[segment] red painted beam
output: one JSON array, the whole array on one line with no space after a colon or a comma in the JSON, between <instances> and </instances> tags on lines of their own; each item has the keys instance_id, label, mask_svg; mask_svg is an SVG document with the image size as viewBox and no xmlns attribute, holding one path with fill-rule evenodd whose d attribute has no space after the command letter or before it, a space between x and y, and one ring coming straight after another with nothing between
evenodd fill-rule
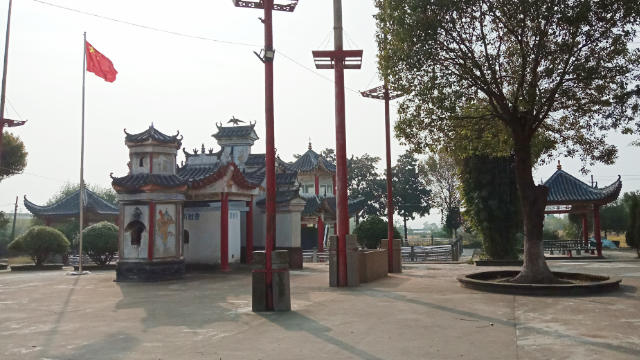
<instances>
[{"instance_id":1,"label":"red painted beam","mask_svg":"<svg viewBox=\"0 0 640 360\"><path fill-rule=\"evenodd\" d=\"M154 243L155 229L155 211L156 207L154 202L150 202L149 205L149 230L148 235L149 233L148 246L148 259L150 262L153 258Z\"/></svg>"},{"instance_id":2,"label":"red painted beam","mask_svg":"<svg viewBox=\"0 0 640 360\"><path fill-rule=\"evenodd\" d=\"M394 208L393 204L392 183L391 155L390 134L390 112L389 103L390 99L388 87L385 83L384 88L385 114L385 132L386 154L386 175L387 197L387 213L388 227L387 231L388 247L388 270L391 274L393 271L393 253L394 249L393 242L394 237L393 226L393 218Z\"/></svg>"},{"instance_id":3,"label":"red painted beam","mask_svg":"<svg viewBox=\"0 0 640 360\"><path fill-rule=\"evenodd\" d=\"M266 193L266 237L265 246L266 264L265 268L266 272L266 282L267 310L273 310L272 273L272 251L275 245L276 225L276 189L275 166L274 114L274 86L273 59L266 59L265 63L265 106L266 148ZM273 50L272 16L273 0L264 0L264 21L265 53Z\"/></svg>"},{"instance_id":4,"label":"red painted beam","mask_svg":"<svg viewBox=\"0 0 640 360\"><path fill-rule=\"evenodd\" d=\"M248 210L246 214L246 263L251 264L253 260L253 197L251 197L251 200L247 202Z\"/></svg>"},{"instance_id":5,"label":"red painted beam","mask_svg":"<svg viewBox=\"0 0 640 360\"><path fill-rule=\"evenodd\" d=\"M229 271L228 255L229 249L228 251L229 215L228 193L222 193L221 203L220 222L220 255L221 271Z\"/></svg>"},{"instance_id":6,"label":"red painted beam","mask_svg":"<svg viewBox=\"0 0 640 360\"><path fill-rule=\"evenodd\" d=\"M601 257L602 255L602 246L601 237L600 230L601 232L600 221L600 211L599 213L600 206L598 205L594 205L594 236L596 243L597 256Z\"/></svg>"}]
</instances>

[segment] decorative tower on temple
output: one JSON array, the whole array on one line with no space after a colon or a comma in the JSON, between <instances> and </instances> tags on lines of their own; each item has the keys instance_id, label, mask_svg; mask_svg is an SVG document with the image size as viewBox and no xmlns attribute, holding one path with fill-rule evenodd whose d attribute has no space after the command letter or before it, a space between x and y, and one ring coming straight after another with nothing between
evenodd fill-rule
<instances>
[{"instance_id":1,"label":"decorative tower on temple","mask_svg":"<svg viewBox=\"0 0 640 360\"><path fill-rule=\"evenodd\" d=\"M116 272L116 281L151 281L178 278L184 274L185 267L182 244L183 226L183 206L187 184L185 180L176 175L176 155L181 146L182 137L177 134L173 136L166 135L157 130L151 125L146 131L136 134L130 134L125 131L125 143L129 150L129 174L123 177L112 177L112 185L118 195L120 209L119 222L119 259Z\"/></svg>"}]
</instances>

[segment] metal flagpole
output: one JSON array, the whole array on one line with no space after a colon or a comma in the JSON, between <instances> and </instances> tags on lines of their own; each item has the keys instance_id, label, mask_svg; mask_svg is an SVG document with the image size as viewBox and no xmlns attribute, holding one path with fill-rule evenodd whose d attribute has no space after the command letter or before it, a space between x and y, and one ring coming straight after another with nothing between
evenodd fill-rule
<instances>
[{"instance_id":1,"label":"metal flagpole","mask_svg":"<svg viewBox=\"0 0 640 360\"><path fill-rule=\"evenodd\" d=\"M84 32L83 41L83 71L82 94L82 100L81 145L80 175L79 207L79 233L78 237L79 241L79 273L83 274L83 254L82 256L83 242L82 234L83 228L83 213L84 203L83 199L84 195L84 182L83 175L84 153L84 139L85 117L85 88L86 66L86 32Z\"/></svg>"}]
</instances>

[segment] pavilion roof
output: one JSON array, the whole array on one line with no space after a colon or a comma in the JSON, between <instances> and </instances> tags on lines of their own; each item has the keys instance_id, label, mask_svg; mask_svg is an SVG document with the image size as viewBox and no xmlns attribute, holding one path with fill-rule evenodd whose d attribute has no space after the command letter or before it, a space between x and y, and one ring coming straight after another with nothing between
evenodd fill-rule
<instances>
[{"instance_id":1,"label":"pavilion roof","mask_svg":"<svg viewBox=\"0 0 640 360\"><path fill-rule=\"evenodd\" d=\"M157 187L170 189L183 187L187 185L187 181L176 175L154 174L142 173L140 174L131 174L121 177L112 177L112 185L116 188L117 191L134 192L140 191L147 187Z\"/></svg>"},{"instance_id":2,"label":"pavilion roof","mask_svg":"<svg viewBox=\"0 0 640 360\"><path fill-rule=\"evenodd\" d=\"M125 128L124 132L126 133L125 140L126 143L141 144L147 142L153 142L165 144L175 144L178 148L181 146L182 136L179 136L179 130L176 135L170 136L163 133L158 130L151 124L149 128L141 133L133 134L128 133Z\"/></svg>"},{"instance_id":3,"label":"pavilion roof","mask_svg":"<svg viewBox=\"0 0 640 360\"><path fill-rule=\"evenodd\" d=\"M51 205L45 206L41 206L33 203L28 200L25 194L24 201L25 207L33 214L37 217L56 216L77 216L79 213L79 189L71 194ZM91 190L85 188L83 198L85 211L91 211L101 215L113 215L115 216L119 214L119 208L103 199Z\"/></svg>"},{"instance_id":4,"label":"pavilion roof","mask_svg":"<svg viewBox=\"0 0 640 360\"><path fill-rule=\"evenodd\" d=\"M549 188L549 192L547 196L547 205L559 205L582 204L588 203L592 204L603 205L613 201L617 199L621 190L622 184L620 177L614 182L606 187L599 188L592 187L573 176L560 169L559 169L543 184Z\"/></svg>"},{"instance_id":5,"label":"pavilion roof","mask_svg":"<svg viewBox=\"0 0 640 360\"><path fill-rule=\"evenodd\" d=\"M235 126L218 126L218 132L211 136L218 140L222 139L245 138L249 138L253 140L257 140L258 138L257 134L254 129L255 124L249 124L251 125Z\"/></svg>"},{"instance_id":6,"label":"pavilion roof","mask_svg":"<svg viewBox=\"0 0 640 360\"><path fill-rule=\"evenodd\" d=\"M320 213L324 212L329 214L330 216L335 217L336 213L336 198L332 196L328 197L314 195L309 197L305 197L306 202L305 207L302 213L303 216L316 216ZM348 210L349 216L353 216L356 213L364 208L365 202L364 198L361 197L356 199L350 199L348 202Z\"/></svg>"},{"instance_id":7,"label":"pavilion roof","mask_svg":"<svg viewBox=\"0 0 640 360\"><path fill-rule=\"evenodd\" d=\"M290 165L292 168L301 172L311 172L319 169L323 169L331 173L336 173L336 166L321 155L309 148L303 155Z\"/></svg>"}]
</instances>

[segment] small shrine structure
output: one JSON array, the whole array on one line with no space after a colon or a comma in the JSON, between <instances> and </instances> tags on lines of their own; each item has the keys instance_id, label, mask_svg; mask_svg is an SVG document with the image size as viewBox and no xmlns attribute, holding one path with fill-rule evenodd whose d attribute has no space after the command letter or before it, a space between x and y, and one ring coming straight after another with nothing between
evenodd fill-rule
<instances>
[{"instance_id":1,"label":"small shrine structure","mask_svg":"<svg viewBox=\"0 0 640 360\"><path fill-rule=\"evenodd\" d=\"M50 205L38 205L30 201L24 195L24 206L37 218L42 220L47 226L69 220L79 218L79 201L80 189L54 203ZM83 197L83 222L87 225L103 221L108 221L114 223L118 222L119 208L105 200L95 193L85 187Z\"/></svg>"},{"instance_id":2,"label":"small shrine structure","mask_svg":"<svg viewBox=\"0 0 640 360\"><path fill-rule=\"evenodd\" d=\"M300 194L306 201L302 222L303 226L316 226L317 230L317 251L324 251L324 241L327 228L322 216L318 215L316 211L324 200L328 198L335 199L335 183L336 169L335 165L313 150L311 142L309 142L308 149L303 155L289 166L298 172L298 180L300 184ZM334 203L334 212L335 210L335 200Z\"/></svg>"},{"instance_id":3,"label":"small shrine structure","mask_svg":"<svg viewBox=\"0 0 640 360\"><path fill-rule=\"evenodd\" d=\"M621 192L622 184L620 176L611 184L602 188L595 186L591 186L562 170L560 162L558 162L557 170L550 178L545 181L543 185L548 187L549 191L547 197L547 206L545 210L545 214L557 214L570 213L581 214L582 218L582 239L587 246L588 244L588 234L587 217L589 213L593 213L593 229L596 246L597 256L602 258L602 247L600 223L600 207L616 200Z\"/></svg>"}]
</instances>

